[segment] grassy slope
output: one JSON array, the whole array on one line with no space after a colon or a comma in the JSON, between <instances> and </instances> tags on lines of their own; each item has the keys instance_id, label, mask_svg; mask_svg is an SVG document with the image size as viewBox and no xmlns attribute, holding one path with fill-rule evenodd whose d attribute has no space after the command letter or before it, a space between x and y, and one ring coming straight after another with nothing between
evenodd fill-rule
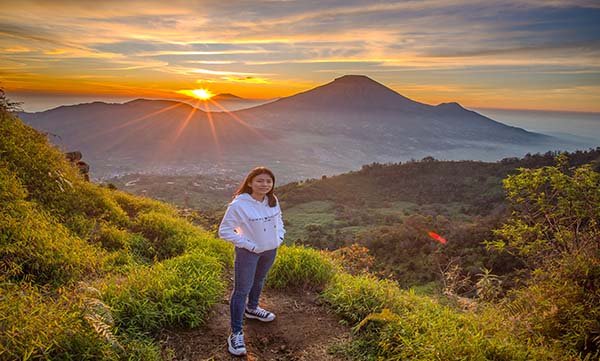
<instances>
[{"instance_id":1,"label":"grassy slope","mask_svg":"<svg viewBox=\"0 0 600 361\"><path fill-rule=\"evenodd\" d=\"M159 347L153 340L154 332L163 327L194 327L204 321L208 311L221 296L225 284L223 278L224 268L230 266L232 255L231 247L178 216L176 209L163 203L85 182L59 151L49 145L45 136L26 126L18 119L2 112L0 116L0 232L0 327L0 359L132 359L145 360L160 359Z\"/></svg>"}]
</instances>

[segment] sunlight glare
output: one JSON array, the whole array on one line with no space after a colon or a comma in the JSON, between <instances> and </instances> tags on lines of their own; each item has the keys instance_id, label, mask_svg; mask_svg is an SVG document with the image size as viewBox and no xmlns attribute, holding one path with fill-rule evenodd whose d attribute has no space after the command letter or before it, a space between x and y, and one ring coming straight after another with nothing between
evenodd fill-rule
<instances>
[{"instance_id":1,"label":"sunlight glare","mask_svg":"<svg viewBox=\"0 0 600 361\"><path fill-rule=\"evenodd\" d=\"M214 94L208 90L207 89L201 88L202 89L197 89L191 90L191 94L195 97L202 100L207 100L214 96Z\"/></svg>"}]
</instances>

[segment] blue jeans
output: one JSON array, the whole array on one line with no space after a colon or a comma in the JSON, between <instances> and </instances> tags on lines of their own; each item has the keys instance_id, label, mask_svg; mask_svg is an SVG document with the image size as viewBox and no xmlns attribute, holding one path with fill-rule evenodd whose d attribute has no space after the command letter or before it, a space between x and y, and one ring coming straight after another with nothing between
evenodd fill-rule
<instances>
[{"instance_id":1,"label":"blue jeans","mask_svg":"<svg viewBox=\"0 0 600 361\"><path fill-rule=\"evenodd\" d=\"M242 332L244 312L246 305L246 299L248 308L253 309L257 307L266 276L272 265L275 259L277 249L270 250L259 253L254 253L245 249L236 247L235 252L234 275L234 289L231 296L230 303L231 327L233 333Z\"/></svg>"}]
</instances>

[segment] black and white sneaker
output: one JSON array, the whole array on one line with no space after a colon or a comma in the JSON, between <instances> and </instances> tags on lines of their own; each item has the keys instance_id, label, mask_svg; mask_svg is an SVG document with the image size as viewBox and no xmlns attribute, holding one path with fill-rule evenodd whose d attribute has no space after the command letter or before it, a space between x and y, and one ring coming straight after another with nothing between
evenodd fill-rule
<instances>
[{"instance_id":1,"label":"black and white sneaker","mask_svg":"<svg viewBox=\"0 0 600 361\"><path fill-rule=\"evenodd\" d=\"M274 320L276 315L272 313L259 307L255 308L257 309L252 310L248 308L245 309L245 317L253 319L256 319L265 322L269 322Z\"/></svg>"},{"instance_id":2,"label":"black and white sneaker","mask_svg":"<svg viewBox=\"0 0 600 361\"><path fill-rule=\"evenodd\" d=\"M229 336L227 340L228 344L228 350L232 355L239 356L246 355L247 351L245 345L243 331L238 333L233 333Z\"/></svg>"}]
</instances>

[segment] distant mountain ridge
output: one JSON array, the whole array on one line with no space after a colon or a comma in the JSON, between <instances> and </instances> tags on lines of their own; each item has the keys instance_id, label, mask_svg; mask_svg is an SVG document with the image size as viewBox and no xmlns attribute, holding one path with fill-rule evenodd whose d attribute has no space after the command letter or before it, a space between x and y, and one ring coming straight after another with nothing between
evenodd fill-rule
<instances>
[{"instance_id":1,"label":"distant mountain ridge","mask_svg":"<svg viewBox=\"0 0 600 361\"><path fill-rule=\"evenodd\" d=\"M346 75L313 89L258 106L227 113L214 106L207 112L176 101L139 99L123 104L92 103L57 108L39 113L21 113L22 118L35 128L61 136L53 141L70 149L82 150L87 159L92 159L92 174L97 170L107 176L116 175L110 169L117 169L121 172L149 169L158 172L189 169L192 164L196 172L209 168L246 170L249 164L279 164L289 180L350 170L366 163L395 161L432 155L446 159L474 159L491 160L532 151L543 151L557 147L556 139L499 123L452 102L434 106L414 101L363 75Z\"/></svg>"},{"instance_id":2,"label":"distant mountain ridge","mask_svg":"<svg viewBox=\"0 0 600 361\"><path fill-rule=\"evenodd\" d=\"M346 75L319 87L264 105L239 111L243 116L255 120L255 124L265 128L304 130L320 134L344 134L360 139L369 138L379 143L388 143L397 148L399 141L411 147L422 149L439 149L456 147L456 141L495 142L518 144L548 140L548 137L503 124L464 108L455 102L443 103L437 106L416 102L365 76L359 75Z\"/></svg>"}]
</instances>

